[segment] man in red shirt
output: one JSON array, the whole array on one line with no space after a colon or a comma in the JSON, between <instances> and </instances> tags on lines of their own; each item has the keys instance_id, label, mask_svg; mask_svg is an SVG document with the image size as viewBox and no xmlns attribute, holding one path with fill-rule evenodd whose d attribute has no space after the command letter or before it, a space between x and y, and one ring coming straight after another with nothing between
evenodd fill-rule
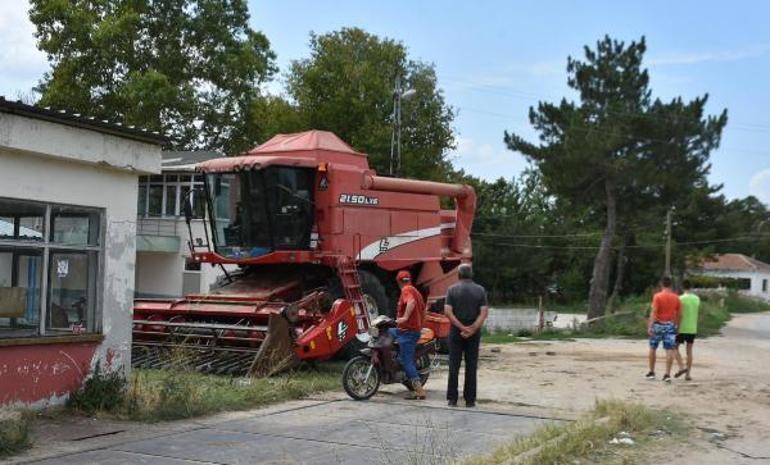
<instances>
[{"instance_id":1,"label":"man in red shirt","mask_svg":"<svg viewBox=\"0 0 770 465\"><path fill-rule=\"evenodd\" d=\"M655 379L656 352L661 341L666 352L666 372L662 379L664 382L671 383L671 378L670 374L673 362L676 345L676 336L681 316L681 303L677 294L673 292L671 288L672 282L670 277L664 276L661 281L661 291L655 294L652 301L652 309L648 324L649 346L649 371L645 377L650 380Z\"/></svg>"},{"instance_id":2,"label":"man in red shirt","mask_svg":"<svg viewBox=\"0 0 770 465\"><path fill-rule=\"evenodd\" d=\"M412 284L410 272L403 270L397 274L397 282L402 291L398 302L396 320L397 328L391 328L389 332L391 336L398 341L399 347L398 357L406 375L414 389L415 399L426 399L426 394L421 384L415 363L415 351L417 343L420 337L425 309L424 299L420 293Z\"/></svg>"}]
</instances>

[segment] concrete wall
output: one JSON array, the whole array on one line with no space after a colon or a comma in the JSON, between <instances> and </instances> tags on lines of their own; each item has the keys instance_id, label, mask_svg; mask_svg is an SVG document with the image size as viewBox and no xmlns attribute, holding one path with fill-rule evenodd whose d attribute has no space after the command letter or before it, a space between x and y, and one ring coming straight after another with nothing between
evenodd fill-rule
<instances>
[{"instance_id":1,"label":"concrete wall","mask_svg":"<svg viewBox=\"0 0 770 465\"><path fill-rule=\"evenodd\" d=\"M180 254L153 252L139 252L137 256L136 281L136 297L178 297L182 295L183 273L185 262L184 257Z\"/></svg>"},{"instance_id":2,"label":"concrete wall","mask_svg":"<svg viewBox=\"0 0 770 465\"><path fill-rule=\"evenodd\" d=\"M180 247L178 253L150 252L137 252L136 285L136 297L179 297L184 295L184 270L186 258L190 256L188 245L189 234L184 218L174 219L159 219L155 221L178 221L176 228L166 228L177 231L180 239ZM207 293L211 287L223 273L219 266L216 267L203 263L199 274L198 290L194 293ZM204 227L204 222L200 220L192 220L192 232L193 238L200 238L205 240ZM228 270L234 270L238 267L227 265ZM193 279L193 273L189 272L187 280Z\"/></svg>"},{"instance_id":3,"label":"concrete wall","mask_svg":"<svg viewBox=\"0 0 770 465\"><path fill-rule=\"evenodd\" d=\"M138 174L145 172L160 172L160 147L149 144L19 116L0 113L0 196L4 197L91 207L103 208L105 213L103 233L104 251L101 256L102 274L98 277L97 300L101 318L100 324L104 338L103 342L94 344L93 356L81 348L69 354L68 344L35 347L34 352L56 354L61 360L40 360L36 363L15 367L27 374L23 378L26 382L41 385L36 395L39 402L60 399L73 386L71 380L59 383L57 377L73 373L85 376L82 357L89 356L84 366L92 368L98 360L103 365L127 370L130 365L131 325L134 284ZM12 350L24 350L20 348L0 347L0 368L11 369L9 360L21 363L17 357L5 357ZM21 396L18 401L30 402L34 396ZM47 384L51 389L42 389L42 384ZM6 402L15 400L6 396ZM5 395L9 388L4 384Z\"/></svg>"},{"instance_id":4,"label":"concrete wall","mask_svg":"<svg viewBox=\"0 0 770 465\"><path fill-rule=\"evenodd\" d=\"M750 289L746 291L741 291L741 293L766 300L770 300L770 273L760 272L755 272L725 271L705 271L699 274L710 276L743 279L751 279L751 284ZM767 291L763 291L763 280L767 280Z\"/></svg>"}]
</instances>

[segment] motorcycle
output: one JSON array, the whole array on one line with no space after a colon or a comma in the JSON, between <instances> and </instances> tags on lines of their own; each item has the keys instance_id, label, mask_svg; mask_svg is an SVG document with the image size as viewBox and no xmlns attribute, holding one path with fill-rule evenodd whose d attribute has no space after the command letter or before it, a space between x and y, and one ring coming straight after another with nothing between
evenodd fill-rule
<instances>
[{"instance_id":1,"label":"motorcycle","mask_svg":"<svg viewBox=\"0 0 770 465\"><path fill-rule=\"evenodd\" d=\"M395 320L381 314L371 322L369 332L370 338L366 347L360 350L360 355L355 356L347 362L343 371L343 386L347 394L355 400L365 400L370 398L378 391L380 384L389 384L402 383L408 390L413 390L411 382L407 379L403 368L398 360L398 345L390 335L387 329L396 327ZM421 384L425 385L433 369L438 366L437 341L432 330L424 327L415 351L415 361Z\"/></svg>"}]
</instances>

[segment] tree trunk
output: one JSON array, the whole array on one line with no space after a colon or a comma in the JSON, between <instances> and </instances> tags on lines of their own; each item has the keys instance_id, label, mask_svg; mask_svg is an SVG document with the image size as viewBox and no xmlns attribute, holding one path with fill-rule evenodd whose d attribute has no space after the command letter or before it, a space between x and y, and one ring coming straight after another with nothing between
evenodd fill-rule
<instances>
[{"instance_id":1,"label":"tree trunk","mask_svg":"<svg viewBox=\"0 0 770 465\"><path fill-rule=\"evenodd\" d=\"M619 299L619 295L622 289L625 268L626 258L625 254L628 241L628 234L626 231L623 236L618 254L616 266L616 274L613 289L607 304L607 308L610 313L614 313Z\"/></svg>"},{"instance_id":2,"label":"tree trunk","mask_svg":"<svg viewBox=\"0 0 770 465\"><path fill-rule=\"evenodd\" d=\"M600 247L595 258L594 263L589 294L589 301L588 318L595 318L604 315L606 306L611 264L612 241L615 233L616 223L616 195L613 182L609 180L605 181L607 224L601 242Z\"/></svg>"}]
</instances>

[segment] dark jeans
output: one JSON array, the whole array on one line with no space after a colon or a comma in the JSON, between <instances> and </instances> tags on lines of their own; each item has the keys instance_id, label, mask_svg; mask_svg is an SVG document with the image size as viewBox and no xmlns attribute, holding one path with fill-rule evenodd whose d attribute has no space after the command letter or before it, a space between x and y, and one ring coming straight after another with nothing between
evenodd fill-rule
<instances>
[{"instance_id":1,"label":"dark jeans","mask_svg":"<svg viewBox=\"0 0 770 465\"><path fill-rule=\"evenodd\" d=\"M450 331L449 340L449 371L447 395L447 400L457 403L458 397L458 377L461 363L463 356L465 359L465 378L463 392L463 396L466 403L475 403L476 399L477 376L477 372L479 349L481 337L481 331L479 331L469 338L463 338L460 333L459 329L452 327Z\"/></svg>"},{"instance_id":2,"label":"dark jeans","mask_svg":"<svg viewBox=\"0 0 770 465\"><path fill-rule=\"evenodd\" d=\"M398 341L399 347L398 359L401 364L407 378L411 381L420 381L420 377L417 371L415 361L415 352L417 343L420 337L420 331L405 331L395 328L389 328L389 335Z\"/></svg>"}]
</instances>

